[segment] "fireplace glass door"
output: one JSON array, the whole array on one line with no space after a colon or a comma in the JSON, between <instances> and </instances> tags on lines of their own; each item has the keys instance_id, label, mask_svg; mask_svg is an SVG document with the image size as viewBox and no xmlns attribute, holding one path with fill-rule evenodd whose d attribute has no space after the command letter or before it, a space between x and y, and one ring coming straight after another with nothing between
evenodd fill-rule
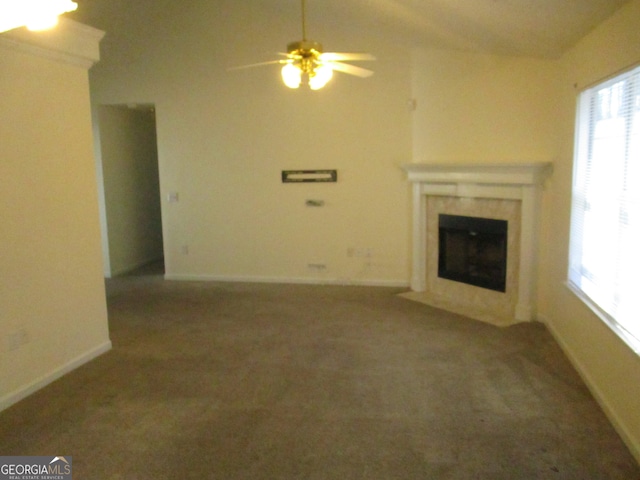
<instances>
[{"instance_id":1,"label":"fireplace glass door","mask_svg":"<svg viewBox=\"0 0 640 480\"><path fill-rule=\"evenodd\" d=\"M507 240L508 221L504 220L498 220L484 218L439 214L439 249L438 276L447 279L501 292L506 292Z\"/></svg>"}]
</instances>

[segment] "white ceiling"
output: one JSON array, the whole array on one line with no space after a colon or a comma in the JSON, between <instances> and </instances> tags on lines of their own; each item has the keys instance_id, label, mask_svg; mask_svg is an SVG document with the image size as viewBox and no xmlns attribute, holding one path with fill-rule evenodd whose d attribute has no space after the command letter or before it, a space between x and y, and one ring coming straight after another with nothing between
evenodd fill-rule
<instances>
[{"instance_id":1,"label":"white ceiling","mask_svg":"<svg viewBox=\"0 0 640 480\"><path fill-rule=\"evenodd\" d=\"M501 54L552 57L559 56L592 29L621 7L628 0L328 0L307 0L307 9L311 11L319 4L332 3L336 9L349 10L350 15L359 16L361 21L370 22L378 27L394 31L420 45L428 44L470 50L478 50Z\"/></svg>"},{"instance_id":2,"label":"white ceiling","mask_svg":"<svg viewBox=\"0 0 640 480\"><path fill-rule=\"evenodd\" d=\"M348 29L356 25L374 30L382 35L390 35L406 44L423 45L479 51L502 54L542 57L557 57L624 4L628 0L307 0L307 19L310 26L328 23L334 28ZM79 10L69 16L75 19L101 28L99 17L111 9L135 8L139 2L112 0L78 0ZM270 9L276 14L300 19L301 0L254 0L259 10Z\"/></svg>"}]
</instances>

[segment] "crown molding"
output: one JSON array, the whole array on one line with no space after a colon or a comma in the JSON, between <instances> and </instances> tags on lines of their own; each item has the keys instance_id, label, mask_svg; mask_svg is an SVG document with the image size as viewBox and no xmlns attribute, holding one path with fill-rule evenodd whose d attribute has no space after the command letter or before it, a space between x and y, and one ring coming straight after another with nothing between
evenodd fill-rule
<instances>
[{"instance_id":1,"label":"crown molding","mask_svg":"<svg viewBox=\"0 0 640 480\"><path fill-rule=\"evenodd\" d=\"M105 32L83 24L64 18L60 18L58 25L50 30L36 32L30 31L24 27L11 30L0 34L0 47L17 50L29 54L46 58L61 63L69 64L87 69L91 68L100 59L99 44Z\"/></svg>"}]
</instances>

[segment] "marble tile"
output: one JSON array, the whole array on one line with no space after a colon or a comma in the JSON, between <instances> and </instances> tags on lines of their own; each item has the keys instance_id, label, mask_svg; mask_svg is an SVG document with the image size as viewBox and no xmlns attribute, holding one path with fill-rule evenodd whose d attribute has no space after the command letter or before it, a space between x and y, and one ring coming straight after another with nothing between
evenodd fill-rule
<instances>
[{"instance_id":1,"label":"marble tile","mask_svg":"<svg viewBox=\"0 0 640 480\"><path fill-rule=\"evenodd\" d=\"M426 291L419 294L427 303L497 325L507 325L515 323L515 310L518 299L518 288L521 202L516 200L452 197L446 196L427 196L427 230L426 235L427 253L426 257L427 267ZM507 259L506 292L500 292L438 277L438 214L448 214L506 220L508 224L507 245Z\"/></svg>"}]
</instances>

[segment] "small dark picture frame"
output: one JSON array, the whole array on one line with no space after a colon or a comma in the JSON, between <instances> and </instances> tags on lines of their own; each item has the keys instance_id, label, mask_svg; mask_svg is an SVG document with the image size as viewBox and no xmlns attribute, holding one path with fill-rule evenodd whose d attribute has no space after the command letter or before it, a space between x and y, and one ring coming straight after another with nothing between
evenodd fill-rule
<instances>
[{"instance_id":1,"label":"small dark picture frame","mask_svg":"<svg viewBox=\"0 0 640 480\"><path fill-rule=\"evenodd\" d=\"M323 182L337 182L337 170L334 169L330 170L282 170L282 183L300 183Z\"/></svg>"}]
</instances>

